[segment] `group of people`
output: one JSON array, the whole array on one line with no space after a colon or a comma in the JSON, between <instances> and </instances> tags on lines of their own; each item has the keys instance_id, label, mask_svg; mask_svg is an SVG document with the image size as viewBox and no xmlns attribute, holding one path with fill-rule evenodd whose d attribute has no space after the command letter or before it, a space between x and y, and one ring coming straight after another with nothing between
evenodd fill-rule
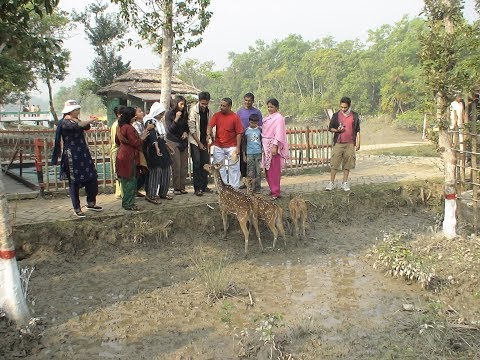
<instances>
[{"instance_id":1,"label":"group of people","mask_svg":"<svg viewBox=\"0 0 480 360\"><path fill-rule=\"evenodd\" d=\"M267 113L264 117L254 105L254 96L251 92L244 95L244 105L236 112L232 111L232 100L224 97L220 102L220 111L214 113L209 107L211 95L207 92L200 92L198 96L198 102L187 111L187 100L182 96L175 96L169 112L158 102L153 103L146 116L140 107L118 106L113 110L117 118L111 128L111 162L117 178L115 195L122 199L122 207L126 210L139 210L134 200L140 195L153 204L160 204L162 199L169 200L173 198L168 191L172 182L174 195L187 195L186 184L189 151L192 159L194 195L199 196L212 191L208 186L208 174L203 165L210 163L210 150L212 146L212 162L223 164L220 173L224 183L237 189L241 188L241 177L253 178L253 191L259 193L261 189L261 169L263 168L273 201L281 196L280 185L282 170L289 158L289 149L284 118L279 111L280 107L278 100L274 98L267 100ZM79 120L80 106L75 100L67 100L63 110L63 117L57 127L52 164L56 164L60 153L60 143L63 139L60 178L67 181L75 215L79 217L85 217L79 198L79 189L84 186L87 197L86 210L100 211L104 210L95 203L98 192L97 173L85 139L84 133L95 119ZM340 109L331 119L329 129L334 135L334 148L332 156L331 177L327 190L334 190L336 171L343 169L342 189L349 192L348 179L349 171L355 167L355 150L360 149L360 123L358 114L350 109L351 101L345 97L340 100ZM145 194L139 192L144 187Z\"/></svg>"}]
</instances>

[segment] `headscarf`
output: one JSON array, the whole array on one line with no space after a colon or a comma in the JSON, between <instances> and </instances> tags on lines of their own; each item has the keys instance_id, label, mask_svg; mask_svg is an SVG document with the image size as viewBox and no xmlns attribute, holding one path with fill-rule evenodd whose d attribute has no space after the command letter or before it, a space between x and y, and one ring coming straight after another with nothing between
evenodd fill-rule
<instances>
[{"instance_id":1,"label":"headscarf","mask_svg":"<svg viewBox=\"0 0 480 360\"><path fill-rule=\"evenodd\" d=\"M165 112L165 107L158 102L154 102L151 107L149 113L145 116L143 120L145 127L147 126L148 122L150 122L154 124L158 135L165 135L166 131L163 122L158 120L154 118L159 115L164 112Z\"/></svg>"}]
</instances>

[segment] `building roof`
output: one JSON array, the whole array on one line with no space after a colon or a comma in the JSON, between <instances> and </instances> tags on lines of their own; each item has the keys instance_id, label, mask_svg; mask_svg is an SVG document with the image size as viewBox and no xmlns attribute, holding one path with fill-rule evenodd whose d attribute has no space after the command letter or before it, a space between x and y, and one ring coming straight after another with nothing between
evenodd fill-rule
<instances>
[{"instance_id":1,"label":"building roof","mask_svg":"<svg viewBox=\"0 0 480 360\"><path fill-rule=\"evenodd\" d=\"M131 70L125 74L122 75L115 78L112 84L106 86L98 90L96 94L110 97L126 98L127 96L133 96L141 99L144 101L158 100L161 92L161 78L162 74L160 69L139 69L135 70ZM197 95L200 91L199 89L187 84L176 77L172 77L172 81L171 85L172 89L172 94L190 94Z\"/></svg>"}]
</instances>

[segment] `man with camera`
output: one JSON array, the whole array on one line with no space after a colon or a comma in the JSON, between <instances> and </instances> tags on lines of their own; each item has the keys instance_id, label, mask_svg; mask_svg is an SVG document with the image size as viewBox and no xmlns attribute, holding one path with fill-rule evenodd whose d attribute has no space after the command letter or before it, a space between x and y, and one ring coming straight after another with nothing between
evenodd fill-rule
<instances>
[{"instance_id":1,"label":"man with camera","mask_svg":"<svg viewBox=\"0 0 480 360\"><path fill-rule=\"evenodd\" d=\"M348 180L350 170L355 168L355 151L360 150L360 121L358 113L351 110L351 99L347 97L343 97L340 101L340 110L333 114L329 124L329 131L335 134L333 140L334 146L331 161L331 179L326 188L327 192L335 189L335 179L337 171L343 169L343 179L341 189L345 191L350 191Z\"/></svg>"}]
</instances>

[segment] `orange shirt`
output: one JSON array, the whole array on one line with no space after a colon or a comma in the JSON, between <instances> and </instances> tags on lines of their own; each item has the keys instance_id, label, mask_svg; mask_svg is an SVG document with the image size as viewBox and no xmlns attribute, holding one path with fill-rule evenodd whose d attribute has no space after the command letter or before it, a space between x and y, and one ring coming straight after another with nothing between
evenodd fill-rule
<instances>
[{"instance_id":1,"label":"orange shirt","mask_svg":"<svg viewBox=\"0 0 480 360\"><path fill-rule=\"evenodd\" d=\"M220 112L216 112L212 117L208 125L213 128L216 127L216 131L214 145L222 148L233 147L237 147L237 135L243 134L244 130L240 118L236 113L232 112L228 114L224 114Z\"/></svg>"}]
</instances>

